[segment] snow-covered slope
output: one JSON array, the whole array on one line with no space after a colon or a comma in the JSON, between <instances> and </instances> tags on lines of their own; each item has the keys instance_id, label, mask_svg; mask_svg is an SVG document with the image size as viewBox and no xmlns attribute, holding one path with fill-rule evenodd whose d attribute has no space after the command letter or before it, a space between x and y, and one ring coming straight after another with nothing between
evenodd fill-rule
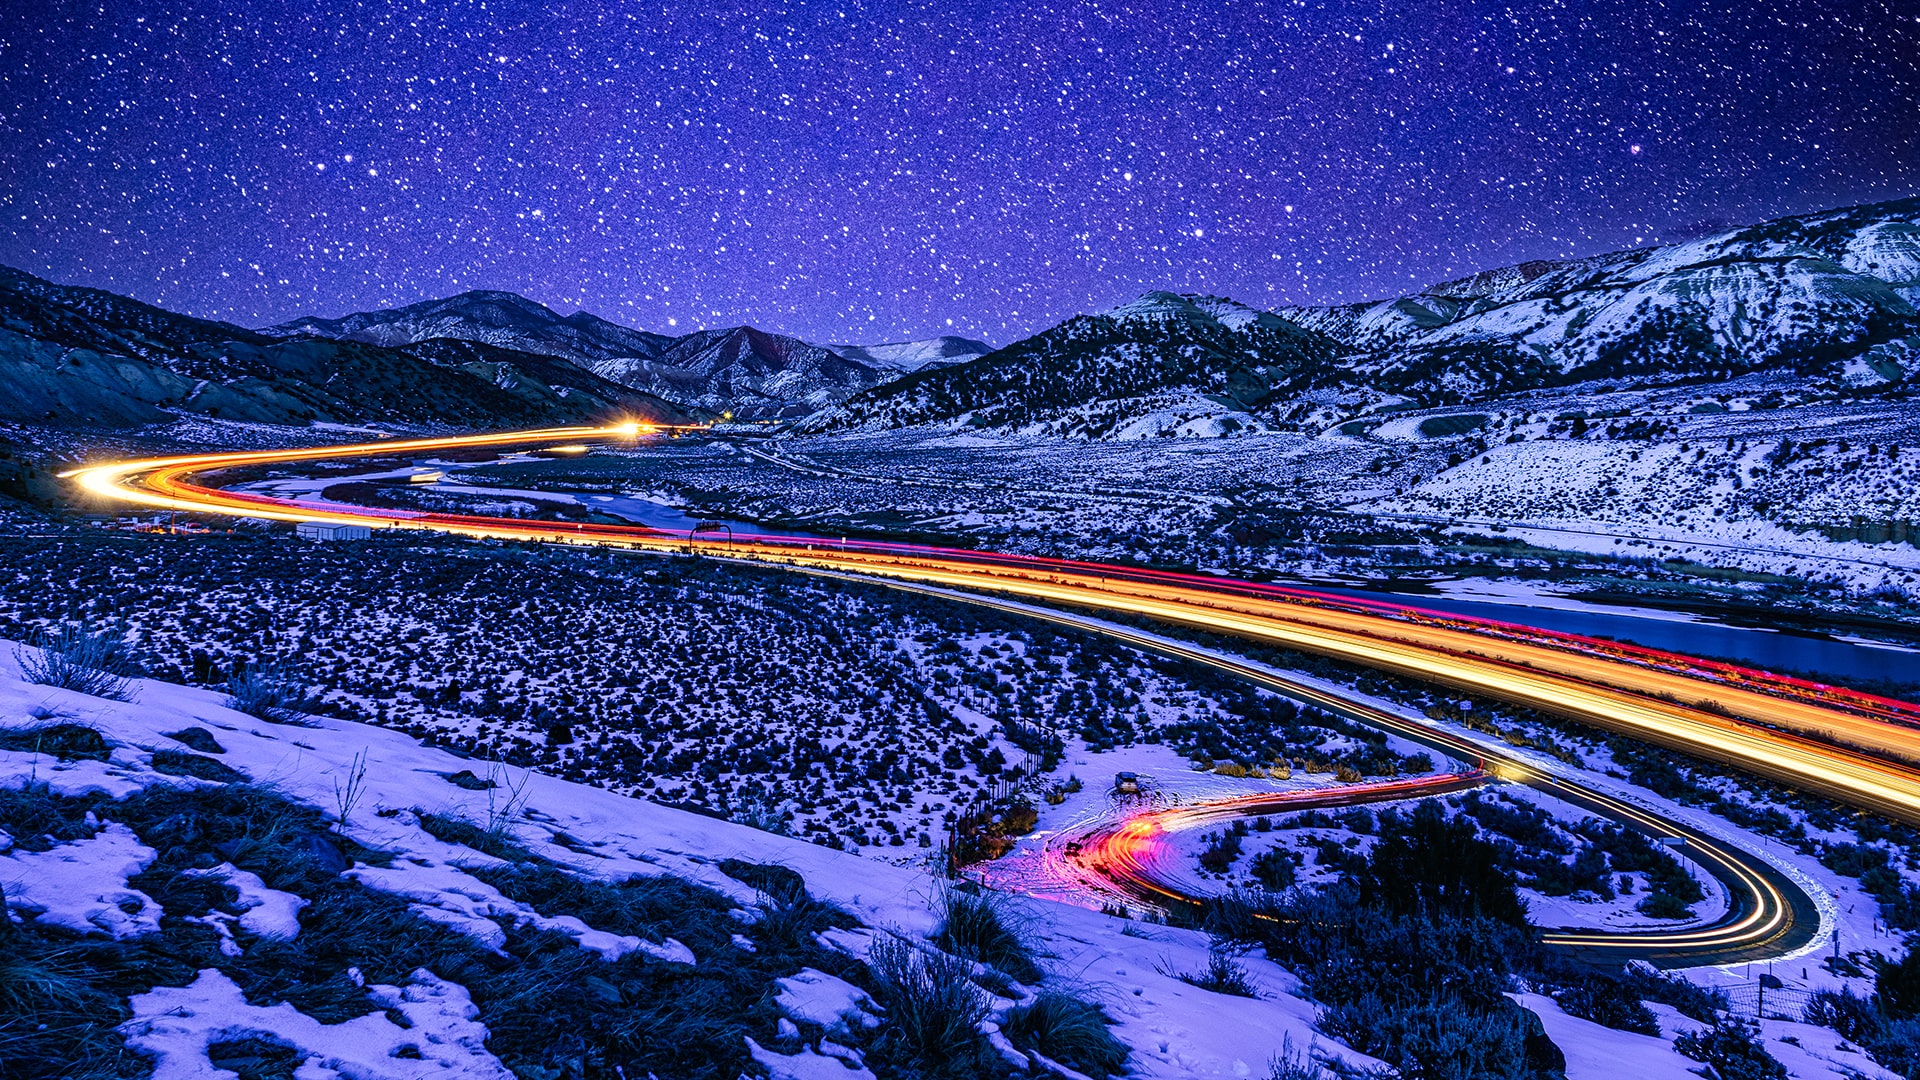
<instances>
[{"instance_id":1,"label":"snow-covered slope","mask_svg":"<svg viewBox=\"0 0 1920 1080\"><path fill-rule=\"evenodd\" d=\"M793 338L744 326L697 332L678 339L651 358L617 357L591 365L598 374L624 385L741 418L803 406L806 412L836 402L856 391L884 382L893 372L847 358L831 350Z\"/></svg>"},{"instance_id":2,"label":"snow-covered slope","mask_svg":"<svg viewBox=\"0 0 1920 1080\"><path fill-rule=\"evenodd\" d=\"M931 366L942 366L967 362L991 352L992 348L984 342L954 335L945 335L922 340L864 346L835 344L827 347L843 357L874 367L904 373L916 371Z\"/></svg>"},{"instance_id":3,"label":"snow-covered slope","mask_svg":"<svg viewBox=\"0 0 1920 1080\"><path fill-rule=\"evenodd\" d=\"M1344 379L1443 403L1585 380L1625 378L1644 384L1729 376L1763 370L1791 373L1807 379L1839 380L1847 361L1883 343L1920 334L1914 302L1920 290L1920 201L1911 199L1773 221L1682 243L1565 261L1527 263L1433 287L1420 294L1358 306L1282 309L1278 314L1339 339L1356 352ZM1896 371L1867 379L1881 383L1900 377Z\"/></svg>"},{"instance_id":4,"label":"snow-covered slope","mask_svg":"<svg viewBox=\"0 0 1920 1080\"><path fill-rule=\"evenodd\" d=\"M0 833L0 872L13 918L49 920L129 942L155 932L159 904L128 883L157 853L116 821L117 801L146 791L174 789L218 799L226 784L184 777L162 758L181 755L183 734L198 728L218 754L198 756L325 814L352 857L342 876L407 902L414 913L497 949L509 928L548 928L602 958L638 951L654 963L708 965L670 936L658 942L603 932L572 916L554 917L485 883L483 870L504 866L501 858L435 835L427 816L490 823L494 851L503 840L588 881L678 877L723 895L745 915L765 903L766 896L719 869L728 858L797 870L809 891L854 915L865 928L821 934L834 949L858 960L885 936L921 943L935 927L937 882L927 874L515 768L457 757L390 730L323 718L307 728L270 723L226 708L217 693L151 681L136 681L133 702L111 701L21 682L15 646L0 641L0 733L58 719L102 734L112 754L104 760L60 760L48 754L0 750L0 792L34 784L44 799L102 797L87 837L20 852ZM1380 1064L1312 1030L1316 1006L1295 996L1299 984L1279 966L1251 956L1242 962L1261 994L1258 999L1208 993L1167 973L1204 970L1209 940L1197 932L1139 924L1042 901L1017 901L1021 921L1038 946L1049 979L1101 1004L1132 1051L1132 1075L1201 1078L1259 1075L1284 1044L1363 1070ZM209 1044L254 1033L289 1045L328 1073L398 1080L425 1074L461 1080L509 1076L487 1047L488 1028L465 987L422 967L407 984L333 988L331 995L365 996L377 1006L346 1025L321 1024L287 998L326 1004L321 996L256 985L244 997L222 971L185 969L134 999L122 1032L134 1047L161 1056L163 1077L210 1076ZM790 1020L819 1024L821 1008L864 997L842 981L813 970L782 980L777 1011L762 1019L753 1054L775 1076L872 1077L843 1045L793 1032ZM222 929L231 957L307 931L319 911L227 867L208 867L238 889L239 916L211 909L203 921ZM61 866L59 891L18 888L30 868L39 881L42 864ZM231 926L259 910L268 915L265 934L235 936ZM192 894L175 886L165 897L175 907Z\"/></svg>"},{"instance_id":5,"label":"snow-covered slope","mask_svg":"<svg viewBox=\"0 0 1920 1080\"><path fill-rule=\"evenodd\" d=\"M974 362L910 377L862 394L809 423L812 430L959 422L1020 432L1103 437L1137 434L1231 434L1269 426L1319 431L1386 407L1450 406L1611 380L1637 386L1723 381L1758 372L1781 375L1817 392L1840 393L1899 384L1920 369L1920 198L1779 219L1682 243L1562 261L1535 261L1479 273L1402 297L1334 307L1287 307L1268 313L1220 297L1150 293L1101 315L1080 316ZM1192 394L1216 401L1215 416L1173 401Z\"/></svg>"}]
</instances>

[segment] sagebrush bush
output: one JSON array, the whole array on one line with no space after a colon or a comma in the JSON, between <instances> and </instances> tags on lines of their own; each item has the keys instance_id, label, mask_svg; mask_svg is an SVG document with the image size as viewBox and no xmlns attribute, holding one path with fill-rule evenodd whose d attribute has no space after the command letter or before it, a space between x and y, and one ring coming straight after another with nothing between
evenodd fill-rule
<instances>
[{"instance_id":1,"label":"sagebrush bush","mask_svg":"<svg viewBox=\"0 0 1920 1080\"><path fill-rule=\"evenodd\" d=\"M1383 1059L1403 1076L1422 1080L1533 1080L1535 1073L1528 1059L1528 1028L1519 1006L1504 1001L1505 1008L1468 1008L1461 1001L1444 996L1409 1005L1390 1003L1372 994L1321 1010L1319 1027L1359 1051Z\"/></svg>"},{"instance_id":2,"label":"sagebrush bush","mask_svg":"<svg viewBox=\"0 0 1920 1080\"><path fill-rule=\"evenodd\" d=\"M1870 1042L1879 1032L1883 1022L1873 999L1859 997L1844 987L1838 992L1824 990L1815 992L1803 1012L1805 1022L1829 1028L1851 1041L1864 1044Z\"/></svg>"},{"instance_id":3,"label":"sagebrush bush","mask_svg":"<svg viewBox=\"0 0 1920 1080\"><path fill-rule=\"evenodd\" d=\"M225 703L229 708L270 722L282 724L300 724L308 722L306 715L312 704L309 691L290 669L281 665L263 665L249 668L233 676L228 682L228 697Z\"/></svg>"},{"instance_id":4,"label":"sagebrush bush","mask_svg":"<svg viewBox=\"0 0 1920 1080\"><path fill-rule=\"evenodd\" d=\"M1110 1034L1109 1019L1100 1007L1057 991L1047 990L1038 994L1032 1002L1009 1010L1001 1025L1005 1035L1019 1048L1032 1050L1091 1077L1102 1078L1123 1072L1129 1055L1129 1049Z\"/></svg>"},{"instance_id":5,"label":"sagebrush bush","mask_svg":"<svg viewBox=\"0 0 1920 1080\"><path fill-rule=\"evenodd\" d=\"M1179 974L1177 977L1193 986L1212 992L1247 998L1255 998L1259 996L1242 965L1235 960L1232 952L1217 943L1209 950L1209 964L1203 972Z\"/></svg>"},{"instance_id":6,"label":"sagebrush bush","mask_svg":"<svg viewBox=\"0 0 1920 1080\"><path fill-rule=\"evenodd\" d=\"M908 1057L948 1075L969 1076L981 1072L998 1072L997 1055L983 1040L978 1029L991 1012L988 994L971 980L971 963L946 953L921 949L896 937L883 935L874 942L866 962L874 983L874 995L887 1014L882 1039L891 1042Z\"/></svg>"},{"instance_id":7,"label":"sagebrush bush","mask_svg":"<svg viewBox=\"0 0 1920 1080\"><path fill-rule=\"evenodd\" d=\"M0 748L21 752L46 754L64 761L83 759L105 761L110 757L111 749L104 738L94 729L76 723L57 722L21 728L0 730Z\"/></svg>"},{"instance_id":8,"label":"sagebrush bush","mask_svg":"<svg viewBox=\"0 0 1920 1080\"><path fill-rule=\"evenodd\" d=\"M1011 927L1005 910L1006 902L1001 894L951 887L941 894L943 918L932 939L939 948L991 966L1019 981L1030 984L1042 978L1027 941Z\"/></svg>"},{"instance_id":9,"label":"sagebrush bush","mask_svg":"<svg viewBox=\"0 0 1920 1080\"><path fill-rule=\"evenodd\" d=\"M1561 1008L1569 1014L1612 1028L1657 1037L1660 1033L1657 1019L1635 992L1621 980L1599 974L1589 974L1571 981L1569 985L1552 995Z\"/></svg>"},{"instance_id":10,"label":"sagebrush bush","mask_svg":"<svg viewBox=\"0 0 1920 1080\"><path fill-rule=\"evenodd\" d=\"M1684 1033L1674 1040L1674 1049L1684 1056L1710 1065L1718 1080L1783 1080L1788 1075L1783 1065L1759 1043L1756 1030L1737 1022L1723 1022L1698 1033Z\"/></svg>"},{"instance_id":11,"label":"sagebrush bush","mask_svg":"<svg viewBox=\"0 0 1920 1080\"><path fill-rule=\"evenodd\" d=\"M131 701L133 693L132 681L137 671L127 654L124 637L115 631L91 629L81 624L67 624L52 633L36 632L29 643L34 649L17 651L16 657L26 680L31 683L56 687L95 697L121 701Z\"/></svg>"}]
</instances>

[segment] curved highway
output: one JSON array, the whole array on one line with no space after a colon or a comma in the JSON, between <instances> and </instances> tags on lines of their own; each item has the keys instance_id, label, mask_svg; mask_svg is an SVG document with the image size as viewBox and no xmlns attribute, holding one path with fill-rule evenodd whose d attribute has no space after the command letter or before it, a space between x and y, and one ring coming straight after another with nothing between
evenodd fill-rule
<instances>
[{"instance_id":1,"label":"curved highway","mask_svg":"<svg viewBox=\"0 0 1920 1080\"><path fill-rule=\"evenodd\" d=\"M1911 823L1920 820L1920 725L1919 705L1655 650L1374 601L1361 601L1303 590L1124 566L899 544L758 536L738 541L700 541L703 551L814 572L853 574L901 587L964 592L959 598L1036 612L1018 600L1038 601L1044 616L1122 638L1132 632L1081 612L1139 617L1330 657L1498 698L1707 758ZM654 429L625 425L379 442L344 446L191 455L93 465L67 474L98 497L190 512L432 530L480 538L594 544L655 551L686 550L696 539L645 527L500 518L376 508L223 491L198 477L221 469L343 458L430 454L436 451L633 439ZM1705 963L1791 949L1812 932L1795 911L1812 902L1769 866L1679 824L1492 753L1457 737L1294 684L1274 689L1425 743L1613 818L1686 841L1696 861L1722 880L1737 899L1728 922L1657 943L1640 935L1556 935L1556 943L1600 949L1628 948L1672 962ZM1261 669L1152 636L1156 650L1177 652L1270 685L1280 680Z\"/></svg>"}]
</instances>

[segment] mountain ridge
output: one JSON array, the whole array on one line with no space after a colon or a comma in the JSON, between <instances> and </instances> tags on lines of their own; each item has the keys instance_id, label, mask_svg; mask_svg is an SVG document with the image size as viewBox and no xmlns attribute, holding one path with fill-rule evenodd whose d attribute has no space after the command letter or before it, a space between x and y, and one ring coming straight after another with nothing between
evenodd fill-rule
<instances>
[{"instance_id":1,"label":"mountain ridge","mask_svg":"<svg viewBox=\"0 0 1920 1080\"><path fill-rule=\"evenodd\" d=\"M365 342L313 337L279 337L225 323L183 315L103 290L57 284L12 268L0 267L0 379L12 392L0 400L0 421L69 427L126 427L167 424L187 415L274 424L376 421L483 427L625 419L684 423L691 415L672 403L613 383L563 359L502 349L460 355L429 342L395 348Z\"/></svg>"},{"instance_id":2,"label":"mountain ridge","mask_svg":"<svg viewBox=\"0 0 1920 1080\"><path fill-rule=\"evenodd\" d=\"M1768 371L1841 393L1899 384L1920 368L1920 197L1780 218L1688 241L1565 260L1535 260L1480 272L1404 296L1344 305L1283 307L1267 313L1220 297L1153 292L1098 316L1077 316L977 360L909 377L863 393L806 422L803 431L884 428L941 423L1076 436L1326 429L1378 409L1448 406L1610 379L1649 385L1725 380ZM1226 333L1206 332L1219 355L1190 370L1152 359L1156 329L1201 327L1209 319ZM1306 351L1278 369L1264 362L1258 346L1234 338L1278 333L1283 326ZM1017 379L1002 379L998 368L1016 356L1028 371ZM1129 358L1158 372L1122 373ZM1107 319L1108 330L1089 334L1090 319ZM1088 382L1085 372L1099 368L1108 375Z\"/></svg>"}]
</instances>

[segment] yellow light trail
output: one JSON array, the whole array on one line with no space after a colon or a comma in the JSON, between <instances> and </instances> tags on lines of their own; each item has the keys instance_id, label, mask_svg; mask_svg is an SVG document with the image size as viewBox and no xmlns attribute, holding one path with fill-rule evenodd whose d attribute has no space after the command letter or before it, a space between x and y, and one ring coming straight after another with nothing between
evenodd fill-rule
<instances>
[{"instance_id":1,"label":"yellow light trail","mask_svg":"<svg viewBox=\"0 0 1920 1080\"><path fill-rule=\"evenodd\" d=\"M1898 760L1920 760L1920 730L1813 702L1598 656L1382 615L1209 590L1194 585L1131 581L1128 568L1071 566L905 545L837 546L829 542L781 543L746 537L724 549L733 558L891 577L928 584L995 592L1064 606L1127 614L1322 655L1495 697L1687 752L1920 825L1920 772ZM622 438L658 429L619 425L379 442L346 446L189 455L91 466L68 474L95 496L170 509L277 519L346 522L377 527L412 527L482 538L604 544L661 551L680 550L689 539L644 528L390 511L330 504L308 505L224 492L189 481L197 473L240 466L541 443L568 444Z\"/></svg>"},{"instance_id":2,"label":"yellow light trail","mask_svg":"<svg viewBox=\"0 0 1920 1080\"><path fill-rule=\"evenodd\" d=\"M1920 771L1783 730L1839 735L1909 757L1920 745L1913 729L1806 700L1450 626L1170 583L1131 580L1132 568L1047 564L1015 557L898 545L853 546L828 542L742 538L725 548L727 557L782 565L804 572L881 577L900 587L931 591L968 590L975 601L1079 626L1225 669L1430 744L1438 744L1504 778L1521 781L1662 835L1685 835L1695 855L1747 902L1747 911L1727 924L1699 930L1648 934L1551 933L1544 940L1563 945L1687 951L1751 948L1779 938L1793 920L1787 899L1766 875L1711 838L1594 790L1540 774L1524 763L1447 733L1344 701L1215 653L1088 618L1074 609L1131 615L1306 651L1465 689L1580 720L1796 785L1907 821L1920 824ZM548 443L553 449L674 430L626 424L292 449L187 455L92 465L65 474L96 497L188 512L427 529L469 537L594 544L658 551L681 551L691 539L646 528L447 515L294 501L231 493L192 482L195 474L244 466ZM1031 609L981 592L1055 604L1067 610ZM1126 835L1130 843L1150 834L1154 825L1143 823Z\"/></svg>"}]
</instances>

